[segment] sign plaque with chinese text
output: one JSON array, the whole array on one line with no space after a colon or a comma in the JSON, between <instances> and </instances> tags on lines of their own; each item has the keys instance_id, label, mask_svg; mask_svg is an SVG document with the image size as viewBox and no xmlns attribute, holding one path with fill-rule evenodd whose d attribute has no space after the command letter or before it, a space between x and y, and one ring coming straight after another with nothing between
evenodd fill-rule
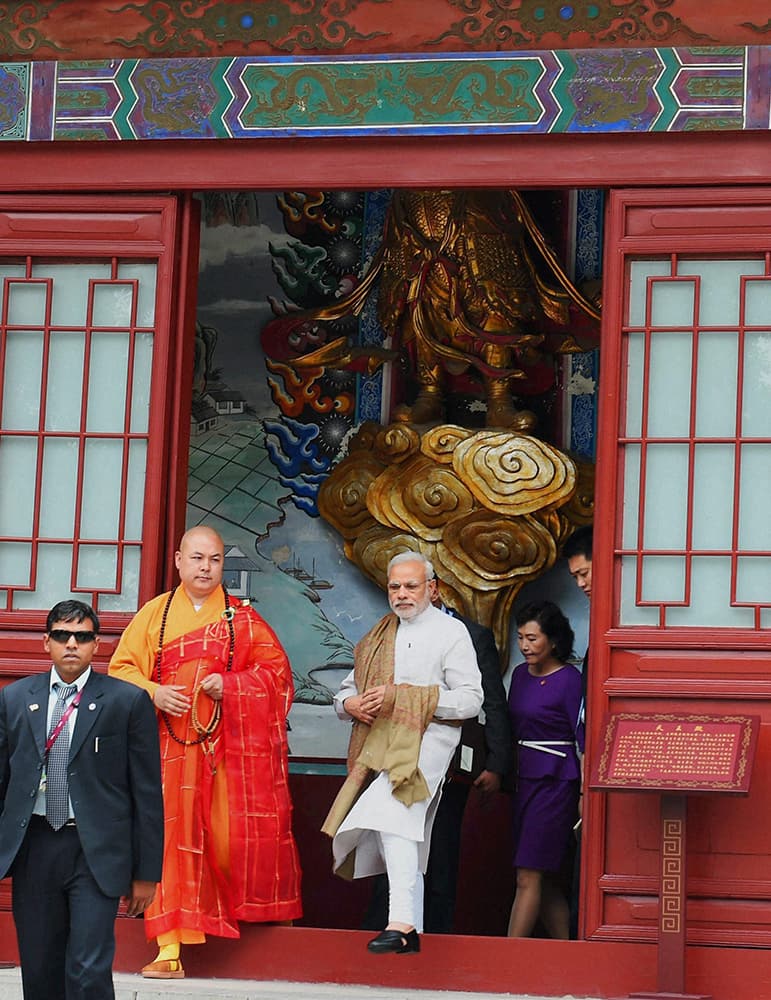
<instances>
[{"instance_id":1,"label":"sign plaque with chinese text","mask_svg":"<svg viewBox=\"0 0 771 1000\"><path fill-rule=\"evenodd\" d=\"M601 744L591 774L591 787L598 789L668 791L679 793L702 792L747 794L760 722L758 716L620 712L607 715L603 723Z\"/></svg>"}]
</instances>

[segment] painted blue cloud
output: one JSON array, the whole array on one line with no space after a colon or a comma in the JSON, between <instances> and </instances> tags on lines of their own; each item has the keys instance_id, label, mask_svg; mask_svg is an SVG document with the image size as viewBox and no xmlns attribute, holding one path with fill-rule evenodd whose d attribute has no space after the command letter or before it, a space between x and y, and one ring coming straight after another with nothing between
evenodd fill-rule
<instances>
[{"instance_id":1,"label":"painted blue cloud","mask_svg":"<svg viewBox=\"0 0 771 1000\"><path fill-rule=\"evenodd\" d=\"M319 487L327 477L332 463L330 458L320 453L317 444L320 427L316 424L304 424L283 415L279 420L267 419L263 422L266 437L265 446L271 461L278 471L281 484L291 490L291 500L298 509L314 517L319 516L316 503Z\"/></svg>"}]
</instances>

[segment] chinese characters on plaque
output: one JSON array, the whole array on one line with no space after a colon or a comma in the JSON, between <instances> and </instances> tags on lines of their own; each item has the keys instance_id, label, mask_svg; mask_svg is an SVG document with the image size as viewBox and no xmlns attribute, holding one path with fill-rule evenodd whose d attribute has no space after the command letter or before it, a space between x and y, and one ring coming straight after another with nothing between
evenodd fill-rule
<instances>
[{"instance_id":1,"label":"chinese characters on plaque","mask_svg":"<svg viewBox=\"0 0 771 1000\"><path fill-rule=\"evenodd\" d=\"M678 715L670 713L620 713L607 714L603 724L601 745L592 774L591 787L604 789L655 790L679 792L722 792L747 793L759 725L759 717L732 715Z\"/></svg>"}]
</instances>

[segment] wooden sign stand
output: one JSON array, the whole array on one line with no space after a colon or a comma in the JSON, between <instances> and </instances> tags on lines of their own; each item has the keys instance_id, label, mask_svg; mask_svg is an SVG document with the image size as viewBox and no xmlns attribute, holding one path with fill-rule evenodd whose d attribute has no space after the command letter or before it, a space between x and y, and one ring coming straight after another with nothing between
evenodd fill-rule
<instances>
[{"instance_id":1,"label":"wooden sign stand","mask_svg":"<svg viewBox=\"0 0 771 1000\"><path fill-rule=\"evenodd\" d=\"M712 1000L711 995L685 993L686 916L687 826L687 797L683 794L663 794L661 800L660 831L660 882L658 940L658 992L635 992L628 995L635 1000Z\"/></svg>"},{"instance_id":2,"label":"wooden sign stand","mask_svg":"<svg viewBox=\"0 0 771 1000\"><path fill-rule=\"evenodd\" d=\"M592 772L590 787L599 790L647 790L661 793L660 839L660 878L658 940L658 990L654 992L633 992L629 1000L712 1000L711 995L684 993L686 980L687 876L687 794L724 793L747 794L760 721L756 716L685 716L670 714L616 713L605 717L600 755Z\"/></svg>"}]
</instances>

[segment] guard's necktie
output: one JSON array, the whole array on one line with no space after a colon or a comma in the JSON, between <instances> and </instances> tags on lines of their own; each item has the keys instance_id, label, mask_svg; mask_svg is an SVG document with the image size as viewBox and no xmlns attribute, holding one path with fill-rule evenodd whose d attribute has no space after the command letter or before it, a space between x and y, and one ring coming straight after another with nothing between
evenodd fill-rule
<instances>
[{"instance_id":1,"label":"guard's necktie","mask_svg":"<svg viewBox=\"0 0 771 1000\"><path fill-rule=\"evenodd\" d=\"M67 771L69 758L70 738L69 720L68 719L49 750L46 768L46 818L54 830L59 830L68 819L69 809ZM66 686L57 682L54 686L57 696L52 715L49 737L60 721L69 701L77 692L77 685Z\"/></svg>"}]
</instances>

